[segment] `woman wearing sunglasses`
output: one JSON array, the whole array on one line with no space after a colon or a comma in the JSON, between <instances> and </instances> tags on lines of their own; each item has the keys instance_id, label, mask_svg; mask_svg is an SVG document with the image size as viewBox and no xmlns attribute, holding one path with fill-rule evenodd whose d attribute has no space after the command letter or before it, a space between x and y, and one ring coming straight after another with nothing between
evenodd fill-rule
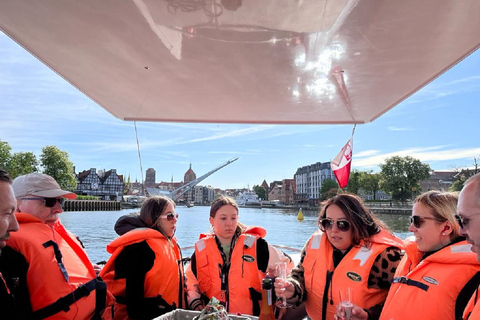
<instances>
[{"instance_id":1,"label":"woman wearing sunglasses","mask_svg":"<svg viewBox=\"0 0 480 320\"><path fill-rule=\"evenodd\" d=\"M143 202L139 216L123 216L117 222L115 229L121 236L110 243L107 247L107 251L112 255L100 274L116 299L113 319L152 319L177 308L185 308L184 274L181 251L174 236L178 216L175 212L175 204L170 198L158 196L149 198ZM107 319L112 315L108 314Z\"/></svg>"},{"instance_id":2,"label":"woman wearing sunglasses","mask_svg":"<svg viewBox=\"0 0 480 320\"><path fill-rule=\"evenodd\" d=\"M350 319L378 319L396 268L401 258L402 241L391 233L386 226L367 210L358 196L347 194L340 194L324 202L319 217L319 230L313 234L307 242L302 252L300 263L292 272L285 284L285 293L288 303L298 305L304 300L308 315L312 319L332 320L344 318L344 310L338 307L339 303L339 291L349 288L353 295L354 308ZM276 281L275 290L277 295L281 295L282 282Z\"/></svg>"},{"instance_id":3,"label":"woman wearing sunglasses","mask_svg":"<svg viewBox=\"0 0 480 320\"><path fill-rule=\"evenodd\" d=\"M469 299L478 286L480 275L480 267L474 253L470 251L470 246L463 237L459 237L459 225L455 218L458 196L454 193L430 191L417 197L414 202L409 230L415 235L412 241L405 241L405 255L398 267L380 319L438 319L447 320L461 319L465 307Z\"/></svg>"},{"instance_id":4,"label":"woman wearing sunglasses","mask_svg":"<svg viewBox=\"0 0 480 320\"><path fill-rule=\"evenodd\" d=\"M190 308L194 310L202 310L208 301L213 297L217 298L226 308L228 313L241 313L251 315L259 315L260 311L261 291L261 282L269 268L273 268L276 262L285 261L290 263L290 270L293 265L290 259L274 248L269 246L263 238L266 234L265 228L257 227L246 227L238 221L238 206L233 198L222 196L214 201L211 206L209 219L213 229L212 233L200 235L200 239L195 245L195 251L192 257L191 262L186 271L187 283L187 295Z\"/></svg>"}]
</instances>

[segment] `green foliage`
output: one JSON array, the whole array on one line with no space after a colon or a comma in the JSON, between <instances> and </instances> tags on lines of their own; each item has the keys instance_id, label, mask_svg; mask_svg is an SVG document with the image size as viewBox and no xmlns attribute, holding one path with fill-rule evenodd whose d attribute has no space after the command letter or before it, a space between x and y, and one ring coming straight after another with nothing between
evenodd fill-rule
<instances>
[{"instance_id":1,"label":"green foliage","mask_svg":"<svg viewBox=\"0 0 480 320\"><path fill-rule=\"evenodd\" d=\"M465 181L461 179L457 179L459 180L454 181L454 183L450 186L449 191L454 192L459 192L463 189L464 183Z\"/></svg>"},{"instance_id":2,"label":"green foliage","mask_svg":"<svg viewBox=\"0 0 480 320\"><path fill-rule=\"evenodd\" d=\"M267 200L267 196L266 189L262 186L256 185L253 187L253 191L257 194L259 198L263 200Z\"/></svg>"},{"instance_id":3,"label":"green foliage","mask_svg":"<svg viewBox=\"0 0 480 320\"><path fill-rule=\"evenodd\" d=\"M131 185L130 174L127 179L125 180L127 181L124 181L123 193L124 195L128 194L129 189L130 190Z\"/></svg>"},{"instance_id":4,"label":"green foliage","mask_svg":"<svg viewBox=\"0 0 480 320\"><path fill-rule=\"evenodd\" d=\"M13 178L30 173L38 171L38 162L35 155L31 152L19 152L14 154L11 160L10 170L10 174Z\"/></svg>"},{"instance_id":5,"label":"green foliage","mask_svg":"<svg viewBox=\"0 0 480 320\"><path fill-rule=\"evenodd\" d=\"M371 192L373 195L375 201L376 199L376 192L381 189L380 188L381 174L377 173L373 173L372 171L367 172L363 172L362 171L359 179L359 183L360 187L366 191Z\"/></svg>"},{"instance_id":6,"label":"green foliage","mask_svg":"<svg viewBox=\"0 0 480 320\"><path fill-rule=\"evenodd\" d=\"M339 186L337 182L336 181L329 178L322 180L322 184L320 190L320 200L323 201L334 196L338 193Z\"/></svg>"},{"instance_id":7,"label":"green foliage","mask_svg":"<svg viewBox=\"0 0 480 320\"><path fill-rule=\"evenodd\" d=\"M69 156L67 152L62 151L55 146L47 146L42 149L42 153L40 157L40 161L43 168L43 173L47 174L53 177L59 184L62 189L71 190L76 190L76 184L75 175L73 171L73 163L69 160Z\"/></svg>"},{"instance_id":8,"label":"green foliage","mask_svg":"<svg viewBox=\"0 0 480 320\"><path fill-rule=\"evenodd\" d=\"M355 169L350 173L348 184L346 188L344 189L348 192L354 194L358 194L359 189L361 188L360 181L361 176L363 172L362 172Z\"/></svg>"},{"instance_id":9,"label":"green foliage","mask_svg":"<svg viewBox=\"0 0 480 320\"><path fill-rule=\"evenodd\" d=\"M12 158L10 145L7 142L0 140L0 168L4 169L5 170L10 171L11 158Z\"/></svg>"},{"instance_id":10,"label":"green foliage","mask_svg":"<svg viewBox=\"0 0 480 320\"><path fill-rule=\"evenodd\" d=\"M429 179L431 170L429 165L422 162L409 156L404 157L394 156L385 160L385 163L380 165L381 169L381 183L382 189L390 193L391 193L393 199L404 201L410 197L414 197L416 193L421 192L419 181Z\"/></svg>"},{"instance_id":11,"label":"green foliage","mask_svg":"<svg viewBox=\"0 0 480 320\"><path fill-rule=\"evenodd\" d=\"M12 178L16 178L18 176L38 171L38 162L35 155L31 152L18 152L11 154L11 149L10 145L6 142L0 140L0 168L7 170Z\"/></svg>"}]
</instances>

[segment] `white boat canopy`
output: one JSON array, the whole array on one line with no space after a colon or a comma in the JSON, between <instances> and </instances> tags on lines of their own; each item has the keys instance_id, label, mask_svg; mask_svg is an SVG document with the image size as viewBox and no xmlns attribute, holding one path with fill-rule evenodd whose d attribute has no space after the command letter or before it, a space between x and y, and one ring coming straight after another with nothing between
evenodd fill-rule
<instances>
[{"instance_id":1,"label":"white boat canopy","mask_svg":"<svg viewBox=\"0 0 480 320\"><path fill-rule=\"evenodd\" d=\"M480 43L480 0L157 0L0 0L0 26L1 30L110 113L122 120L193 122L256 123L366 123L374 120L414 93L478 48Z\"/></svg>"}]
</instances>

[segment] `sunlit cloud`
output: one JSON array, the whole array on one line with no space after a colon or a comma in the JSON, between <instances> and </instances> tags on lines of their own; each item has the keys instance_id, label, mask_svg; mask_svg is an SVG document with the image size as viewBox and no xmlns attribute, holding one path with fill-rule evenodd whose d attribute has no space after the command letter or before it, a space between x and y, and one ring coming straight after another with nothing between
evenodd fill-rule
<instances>
[{"instance_id":1,"label":"sunlit cloud","mask_svg":"<svg viewBox=\"0 0 480 320\"><path fill-rule=\"evenodd\" d=\"M401 150L393 152L375 155L370 157L359 159L354 155L352 162L352 166L359 168L365 167L368 168L375 167L385 162L386 159L395 156L410 156L421 161L426 163L438 161L443 161L474 158L473 157L480 155L480 148L451 149L445 150L437 150L445 146L435 146L437 147L423 148L417 148Z\"/></svg>"},{"instance_id":2,"label":"sunlit cloud","mask_svg":"<svg viewBox=\"0 0 480 320\"><path fill-rule=\"evenodd\" d=\"M381 152L378 150L367 150L365 151L359 152L353 155L358 158L359 157L363 157L372 156L377 154Z\"/></svg>"},{"instance_id":3,"label":"sunlit cloud","mask_svg":"<svg viewBox=\"0 0 480 320\"><path fill-rule=\"evenodd\" d=\"M397 127L392 126L388 127L388 130L393 131L414 131L414 129L405 127Z\"/></svg>"}]
</instances>

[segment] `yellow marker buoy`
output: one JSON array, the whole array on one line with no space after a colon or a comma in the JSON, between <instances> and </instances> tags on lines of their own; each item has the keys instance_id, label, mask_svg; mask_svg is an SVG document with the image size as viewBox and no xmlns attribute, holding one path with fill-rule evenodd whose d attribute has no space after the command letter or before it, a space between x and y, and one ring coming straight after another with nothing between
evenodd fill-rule
<instances>
[{"instance_id":1,"label":"yellow marker buoy","mask_svg":"<svg viewBox=\"0 0 480 320\"><path fill-rule=\"evenodd\" d=\"M300 209L297 216L297 220L301 221L305 220L304 219L303 213L301 207Z\"/></svg>"}]
</instances>

